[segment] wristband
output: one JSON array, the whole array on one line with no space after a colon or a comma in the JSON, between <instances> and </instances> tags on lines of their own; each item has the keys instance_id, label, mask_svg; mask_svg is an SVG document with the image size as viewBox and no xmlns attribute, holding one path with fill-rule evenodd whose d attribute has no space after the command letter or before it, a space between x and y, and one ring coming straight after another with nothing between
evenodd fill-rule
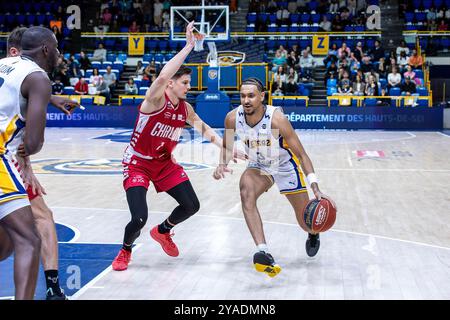
<instances>
[{"instance_id":1,"label":"wristband","mask_svg":"<svg viewBox=\"0 0 450 320\"><path fill-rule=\"evenodd\" d=\"M309 173L306 178L307 181L310 186L313 184L311 183L318 183L318 180L316 175L314 174L316 173Z\"/></svg>"}]
</instances>

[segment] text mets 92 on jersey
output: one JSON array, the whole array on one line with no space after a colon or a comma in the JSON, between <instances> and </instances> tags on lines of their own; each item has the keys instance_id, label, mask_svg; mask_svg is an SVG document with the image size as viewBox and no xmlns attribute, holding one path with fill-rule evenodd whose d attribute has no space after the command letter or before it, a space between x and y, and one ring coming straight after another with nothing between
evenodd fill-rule
<instances>
[{"instance_id":1,"label":"text mets 92 on jersey","mask_svg":"<svg viewBox=\"0 0 450 320\"><path fill-rule=\"evenodd\" d=\"M220 316L256 315L273 316L277 314L276 306L272 304L223 304L204 306L195 306L182 304L175 307L174 310L174 315L193 316L199 316L202 318L206 318L211 315Z\"/></svg>"}]
</instances>

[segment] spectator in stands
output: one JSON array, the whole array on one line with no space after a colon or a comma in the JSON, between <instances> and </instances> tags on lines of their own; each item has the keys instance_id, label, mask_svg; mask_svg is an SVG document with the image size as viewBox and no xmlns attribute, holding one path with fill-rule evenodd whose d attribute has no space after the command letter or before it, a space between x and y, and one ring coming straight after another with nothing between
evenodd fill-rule
<instances>
[{"instance_id":1,"label":"spectator in stands","mask_svg":"<svg viewBox=\"0 0 450 320\"><path fill-rule=\"evenodd\" d=\"M55 81L52 85L52 94L55 95L62 95L64 92L64 85L65 84L61 83L61 78L56 76Z\"/></svg>"},{"instance_id":2,"label":"spectator in stands","mask_svg":"<svg viewBox=\"0 0 450 320\"><path fill-rule=\"evenodd\" d=\"M297 8L298 6L296 1L289 1L288 6L288 10L290 14L297 13Z\"/></svg>"},{"instance_id":3,"label":"spectator in stands","mask_svg":"<svg viewBox=\"0 0 450 320\"><path fill-rule=\"evenodd\" d=\"M403 39L398 47L397 46L396 53L398 57L403 50L406 54L406 56L409 56L410 52L410 51L404 40Z\"/></svg>"},{"instance_id":4,"label":"spectator in stands","mask_svg":"<svg viewBox=\"0 0 450 320\"><path fill-rule=\"evenodd\" d=\"M327 68L324 81L325 81L325 85L327 84L327 80L332 78L336 78L337 76L338 70L335 62L333 61L331 61L330 66Z\"/></svg>"},{"instance_id":5,"label":"spectator in stands","mask_svg":"<svg viewBox=\"0 0 450 320\"><path fill-rule=\"evenodd\" d=\"M444 19L442 19L439 24L438 27L438 31L447 31L448 27L448 26Z\"/></svg>"},{"instance_id":6,"label":"spectator in stands","mask_svg":"<svg viewBox=\"0 0 450 320\"><path fill-rule=\"evenodd\" d=\"M285 49L283 45L280 45L278 50L280 51L281 55L287 59L288 55L288 51Z\"/></svg>"},{"instance_id":7,"label":"spectator in stands","mask_svg":"<svg viewBox=\"0 0 450 320\"><path fill-rule=\"evenodd\" d=\"M356 58L353 52L351 52L350 57L350 68L351 74L356 74L357 70L361 69L360 68L360 62Z\"/></svg>"},{"instance_id":8,"label":"spectator in stands","mask_svg":"<svg viewBox=\"0 0 450 320\"><path fill-rule=\"evenodd\" d=\"M386 62L384 57L382 58L380 58L379 62L376 67L376 71L379 75L380 78L386 78L387 76L387 67Z\"/></svg>"},{"instance_id":9,"label":"spectator in stands","mask_svg":"<svg viewBox=\"0 0 450 320\"><path fill-rule=\"evenodd\" d=\"M106 61L107 55L107 51L104 47L102 43L99 43L98 47L99 48L95 50L91 59L91 61L99 61L101 62Z\"/></svg>"},{"instance_id":10,"label":"spectator in stands","mask_svg":"<svg viewBox=\"0 0 450 320\"><path fill-rule=\"evenodd\" d=\"M99 76L99 81L96 87L95 95L96 94L100 95L106 98L106 104L110 104L110 91L108 85L103 81L103 77L101 76Z\"/></svg>"},{"instance_id":11,"label":"spectator in stands","mask_svg":"<svg viewBox=\"0 0 450 320\"><path fill-rule=\"evenodd\" d=\"M69 86L70 84L69 77L67 73L68 69L67 64L63 56L60 56L58 59L57 66L55 69L54 74L54 78L59 77L64 86Z\"/></svg>"},{"instance_id":12,"label":"spectator in stands","mask_svg":"<svg viewBox=\"0 0 450 320\"><path fill-rule=\"evenodd\" d=\"M339 68L341 68L348 73L350 73L350 67L348 63L348 60L346 59L341 59L338 65Z\"/></svg>"},{"instance_id":13,"label":"spectator in stands","mask_svg":"<svg viewBox=\"0 0 450 320\"><path fill-rule=\"evenodd\" d=\"M438 27L437 22L436 24L436 20L432 20L428 22L427 29L429 31L437 31Z\"/></svg>"},{"instance_id":14,"label":"spectator in stands","mask_svg":"<svg viewBox=\"0 0 450 320\"><path fill-rule=\"evenodd\" d=\"M368 73L369 75L372 69L373 71L373 66L371 62L369 57L368 56L364 56L366 57L363 57L361 67L360 65L361 70L363 73L367 81Z\"/></svg>"},{"instance_id":15,"label":"spectator in stands","mask_svg":"<svg viewBox=\"0 0 450 320\"><path fill-rule=\"evenodd\" d=\"M287 25L289 22L289 11L285 8L279 8L279 9L276 13L277 21L278 25Z\"/></svg>"},{"instance_id":16,"label":"spectator in stands","mask_svg":"<svg viewBox=\"0 0 450 320\"><path fill-rule=\"evenodd\" d=\"M329 22L326 15L323 15L322 20L319 25L320 29L320 31L326 32L330 32L332 26L330 20Z\"/></svg>"},{"instance_id":17,"label":"spectator in stands","mask_svg":"<svg viewBox=\"0 0 450 320\"><path fill-rule=\"evenodd\" d=\"M365 95L368 96L378 96L379 92L378 89L378 85L376 81L374 76L371 75L370 74L368 83L366 84Z\"/></svg>"},{"instance_id":18,"label":"spectator in stands","mask_svg":"<svg viewBox=\"0 0 450 320\"><path fill-rule=\"evenodd\" d=\"M332 13L337 13L339 8L338 0L332 0L330 1L329 12Z\"/></svg>"},{"instance_id":19,"label":"spectator in stands","mask_svg":"<svg viewBox=\"0 0 450 320\"><path fill-rule=\"evenodd\" d=\"M312 75L314 67L314 60L312 56L306 51L307 50L303 51L302 57L300 59L300 65L303 81L310 80L312 80Z\"/></svg>"},{"instance_id":20,"label":"spectator in stands","mask_svg":"<svg viewBox=\"0 0 450 320\"><path fill-rule=\"evenodd\" d=\"M333 56L337 59L334 61L337 61L338 54L338 50L337 45L336 43L333 43L331 47L331 49L329 49L328 54L329 56Z\"/></svg>"},{"instance_id":21,"label":"spectator in stands","mask_svg":"<svg viewBox=\"0 0 450 320\"><path fill-rule=\"evenodd\" d=\"M344 77L339 83L338 89L338 93L341 95L351 95L352 93L352 89L348 73L346 72L344 72Z\"/></svg>"},{"instance_id":22,"label":"spectator in stands","mask_svg":"<svg viewBox=\"0 0 450 320\"><path fill-rule=\"evenodd\" d=\"M388 86L387 84L388 89L390 89L394 87L400 87L401 83L401 75L402 74L398 73L397 67L395 67L392 69L392 73L389 73L387 78Z\"/></svg>"},{"instance_id":23,"label":"spectator in stands","mask_svg":"<svg viewBox=\"0 0 450 320\"><path fill-rule=\"evenodd\" d=\"M278 75L276 75L274 79L276 79L275 80L272 85L272 95L275 96L282 96L284 95L285 85L280 76Z\"/></svg>"},{"instance_id":24,"label":"spectator in stands","mask_svg":"<svg viewBox=\"0 0 450 320\"><path fill-rule=\"evenodd\" d=\"M366 0L358 0L357 3L356 13L357 12L359 12L366 11L367 5Z\"/></svg>"},{"instance_id":25,"label":"spectator in stands","mask_svg":"<svg viewBox=\"0 0 450 320\"><path fill-rule=\"evenodd\" d=\"M406 72L404 72L403 76L404 78L409 77L410 79L416 83L416 85L420 85L422 84L421 82L422 80L418 78L416 78L416 73L412 70L411 66L407 65L406 68Z\"/></svg>"},{"instance_id":26,"label":"spectator in stands","mask_svg":"<svg viewBox=\"0 0 450 320\"><path fill-rule=\"evenodd\" d=\"M403 50L398 57L397 60L397 64L400 69L400 71L401 73L405 71L408 64L408 57L407 57L405 52Z\"/></svg>"},{"instance_id":27,"label":"spectator in stands","mask_svg":"<svg viewBox=\"0 0 450 320\"><path fill-rule=\"evenodd\" d=\"M408 63L413 69L421 68L423 64L423 60L422 56L417 54L417 50L415 49L413 49L412 54L409 58Z\"/></svg>"},{"instance_id":28,"label":"spectator in stands","mask_svg":"<svg viewBox=\"0 0 450 320\"><path fill-rule=\"evenodd\" d=\"M338 58L341 59L343 55L344 51L345 53L346 51L347 57L350 56L351 51L350 48L348 48L345 42L343 42L341 47L338 50Z\"/></svg>"},{"instance_id":29,"label":"spectator in stands","mask_svg":"<svg viewBox=\"0 0 450 320\"><path fill-rule=\"evenodd\" d=\"M272 72L276 72L277 71L279 66L283 66L287 61L286 57L283 57L280 51L278 49L275 54L275 56L272 62L273 67L272 68Z\"/></svg>"},{"instance_id":30,"label":"spectator in stands","mask_svg":"<svg viewBox=\"0 0 450 320\"><path fill-rule=\"evenodd\" d=\"M357 0L347 0L347 7L349 10L352 16L356 16Z\"/></svg>"},{"instance_id":31,"label":"spectator in stands","mask_svg":"<svg viewBox=\"0 0 450 320\"><path fill-rule=\"evenodd\" d=\"M61 44L63 40L63 36L61 31L56 25L52 27L52 30L59 44Z\"/></svg>"},{"instance_id":32,"label":"spectator in stands","mask_svg":"<svg viewBox=\"0 0 450 320\"><path fill-rule=\"evenodd\" d=\"M287 80L284 66L279 66L276 73L275 72L274 78L275 78L279 77L280 79L283 83Z\"/></svg>"},{"instance_id":33,"label":"spectator in stands","mask_svg":"<svg viewBox=\"0 0 450 320\"><path fill-rule=\"evenodd\" d=\"M99 71L96 67L94 70L93 68L93 73L90 77L89 79L89 83L94 86L97 87L100 81L100 76Z\"/></svg>"},{"instance_id":34,"label":"spectator in stands","mask_svg":"<svg viewBox=\"0 0 450 320\"><path fill-rule=\"evenodd\" d=\"M298 85L294 78L294 76L290 75L286 84L285 85L285 95L292 96L293 96L297 95Z\"/></svg>"},{"instance_id":35,"label":"spectator in stands","mask_svg":"<svg viewBox=\"0 0 450 320\"><path fill-rule=\"evenodd\" d=\"M292 47L292 51L294 51L297 57L299 57L301 53L301 51L298 44L294 44Z\"/></svg>"},{"instance_id":36,"label":"spectator in stands","mask_svg":"<svg viewBox=\"0 0 450 320\"><path fill-rule=\"evenodd\" d=\"M298 74L294 67L290 67L288 72L287 78L293 77L294 79L294 81L297 85L298 81Z\"/></svg>"},{"instance_id":37,"label":"spectator in stands","mask_svg":"<svg viewBox=\"0 0 450 320\"><path fill-rule=\"evenodd\" d=\"M434 7L433 7L429 9L426 16L427 18L428 24L431 20L432 21L436 20L436 11Z\"/></svg>"},{"instance_id":38,"label":"spectator in stands","mask_svg":"<svg viewBox=\"0 0 450 320\"><path fill-rule=\"evenodd\" d=\"M371 54L372 61L379 61L380 58L385 56L385 54L384 50L381 46L381 42L378 40L376 40L375 43L375 47L372 49Z\"/></svg>"},{"instance_id":39,"label":"spectator in stands","mask_svg":"<svg viewBox=\"0 0 450 320\"><path fill-rule=\"evenodd\" d=\"M360 95L360 96L364 95L365 87L365 83L364 83L361 75L357 73L355 81L353 82L352 91L354 95Z\"/></svg>"},{"instance_id":40,"label":"spectator in stands","mask_svg":"<svg viewBox=\"0 0 450 320\"><path fill-rule=\"evenodd\" d=\"M414 82L412 81L411 81L410 77L405 77L405 81L401 86L402 95L403 94L409 96L416 92L416 86Z\"/></svg>"},{"instance_id":41,"label":"spectator in stands","mask_svg":"<svg viewBox=\"0 0 450 320\"><path fill-rule=\"evenodd\" d=\"M332 31L336 32L340 32L344 31L344 26L341 20L341 19L340 15L336 15L332 22Z\"/></svg>"},{"instance_id":42,"label":"spectator in stands","mask_svg":"<svg viewBox=\"0 0 450 320\"><path fill-rule=\"evenodd\" d=\"M274 0L270 0L269 4L268 2L267 11L269 13L275 13L277 10L277 4Z\"/></svg>"},{"instance_id":43,"label":"spectator in stands","mask_svg":"<svg viewBox=\"0 0 450 320\"><path fill-rule=\"evenodd\" d=\"M76 84L74 88L75 93L79 95L87 95L88 93L88 85L83 77L80 77L78 82Z\"/></svg>"},{"instance_id":44,"label":"spectator in stands","mask_svg":"<svg viewBox=\"0 0 450 320\"><path fill-rule=\"evenodd\" d=\"M288 67L296 69L299 68L299 61L300 61L298 56L296 55L295 51L291 51L289 57L287 59L287 63Z\"/></svg>"},{"instance_id":45,"label":"spectator in stands","mask_svg":"<svg viewBox=\"0 0 450 320\"><path fill-rule=\"evenodd\" d=\"M296 5L297 3L297 10L299 13L303 13L307 11L307 2L311 1L309 0L297 0Z\"/></svg>"},{"instance_id":46,"label":"spectator in stands","mask_svg":"<svg viewBox=\"0 0 450 320\"><path fill-rule=\"evenodd\" d=\"M138 89L134 81L133 77L130 77L128 81L125 86L125 93L128 95L137 95L138 93Z\"/></svg>"},{"instance_id":47,"label":"spectator in stands","mask_svg":"<svg viewBox=\"0 0 450 320\"><path fill-rule=\"evenodd\" d=\"M162 23L162 18L163 4L159 1L161 0L155 0L153 8L154 8L153 13L154 11L154 24L159 27L161 27Z\"/></svg>"},{"instance_id":48,"label":"spectator in stands","mask_svg":"<svg viewBox=\"0 0 450 320\"><path fill-rule=\"evenodd\" d=\"M108 66L106 70L106 72L103 76L103 80L107 85L109 88L110 94L113 95L116 85L116 81L117 81L115 73L112 72L112 70L111 66Z\"/></svg>"},{"instance_id":49,"label":"spectator in stands","mask_svg":"<svg viewBox=\"0 0 450 320\"><path fill-rule=\"evenodd\" d=\"M78 61L75 59L74 55L71 55L68 62L68 76L71 78L75 77L78 78L81 76L80 66Z\"/></svg>"},{"instance_id":50,"label":"spectator in stands","mask_svg":"<svg viewBox=\"0 0 450 320\"><path fill-rule=\"evenodd\" d=\"M362 56L363 58L364 53L362 45L362 42L358 42L353 52L354 55L356 59L360 62L362 61Z\"/></svg>"},{"instance_id":51,"label":"spectator in stands","mask_svg":"<svg viewBox=\"0 0 450 320\"><path fill-rule=\"evenodd\" d=\"M165 32L169 31L170 27L170 15L169 10L164 10L162 16L162 31Z\"/></svg>"},{"instance_id":52,"label":"spectator in stands","mask_svg":"<svg viewBox=\"0 0 450 320\"><path fill-rule=\"evenodd\" d=\"M91 69L92 67L91 63L89 59L85 54L83 51L81 51L79 61L81 70L85 71L84 72L88 69Z\"/></svg>"},{"instance_id":53,"label":"spectator in stands","mask_svg":"<svg viewBox=\"0 0 450 320\"><path fill-rule=\"evenodd\" d=\"M134 20L130 26L128 30L131 33L136 33L140 32L140 26L138 26L136 21Z\"/></svg>"},{"instance_id":54,"label":"spectator in stands","mask_svg":"<svg viewBox=\"0 0 450 320\"><path fill-rule=\"evenodd\" d=\"M145 67L143 65L142 61L139 60L136 67L135 76L136 78L141 79L143 78L144 74Z\"/></svg>"}]
</instances>

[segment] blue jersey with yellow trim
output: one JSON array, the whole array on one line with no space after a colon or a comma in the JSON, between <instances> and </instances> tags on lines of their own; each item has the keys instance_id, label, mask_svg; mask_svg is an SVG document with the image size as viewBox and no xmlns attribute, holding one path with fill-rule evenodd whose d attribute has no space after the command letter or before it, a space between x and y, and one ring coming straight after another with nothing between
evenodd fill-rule
<instances>
[{"instance_id":1,"label":"blue jersey with yellow trim","mask_svg":"<svg viewBox=\"0 0 450 320\"><path fill-rule=\"evenodd\" d=\"M236 132L240 139L245 144L245 149L249 157L250 163L255 163L264 168L269 172L288 171L292 170L292 164L299 165L299 163L295 158L287 145L283 140L279 133L272 130L272 120L274 112L280 108L269 105L265 105L265 112L262 118L257 124L252 127L247 124L244 109L242 105L237 108L236 119Z\"/></svg>"},{"instance_id":2,"label":"blue jersey with yellow trim","mask_svg":"<svg viewBox=\"0 0 450 320\"><path fill-rule=\"evenodd\" d=\"M27 101L21 94L21 87L24 80L28 75L34 72L46 72L34 62L32 60L20 57L8 57L0 60L0 155L7 153L15 154L18 146L22 143L25 126L25 121Z\"/></svg>"}]
</instances>

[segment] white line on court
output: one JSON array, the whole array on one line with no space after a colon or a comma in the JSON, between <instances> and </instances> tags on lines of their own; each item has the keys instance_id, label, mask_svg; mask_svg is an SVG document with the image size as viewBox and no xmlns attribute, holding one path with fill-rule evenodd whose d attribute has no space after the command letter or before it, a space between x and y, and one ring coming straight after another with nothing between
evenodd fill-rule
<instances>
[{"instance_id":1,"label":"white line on court","mask_svg":"<svg viewBox=\"0 0 450 320\"><path fill-rule=\"evenodd\" d=\"M112 271L112 267L111 265L107 268L88 283L79 290L73 295L69 298L72 300L76 300L83 294L88 290L92 288L100 288L98 287L94 287L94 286L97 282L111 271ZM134 252L138 250L142 245L143 244L136 244L136 245L133 249Z\"/></svg>"},{"instance_id":2,"label":"white line on court","mask_svg":"<svg viewBox=\"0 0 450 320\"><path fill-rule=\"evenodd\" d=\"M78 228L77 228L72 225L71 225L57 221L54 222L57 223L61 225L65 226L73 230L75 234L73 238L67 242L60 242L63 243L72 243L78 240L81 234Z\"/></svg>"},{"instance_id":3,"label":"white line on court","mask_svg":"<svg viewBox=\"0 0 450 320\"><path fill-rule=\"evenodd\" d=\"M344 233L361 236L370 237L401 242L423 246L430 247L438 249L450 250L450 248L448 247L439 246L425 243L383 236L371 234L335 229L328 230L332 232ZM102 211L109 212L129 212L129 210L121 209L99 208L92 208L70 207L60 207L56 206L51 208L55 209L92 210ZM195 214L192 218L198 217L219 218L217 219L235 220L245 222L245 218L227 217L219 216L215 215L211 215ZM300 227L296 224L279 222L269 221L263 221L264 223L280 225L288 226L293 227ZM169 212L155 211L147 211L151 214L170 214Z\"/></svg>"},{"instance_id":4,"label":"white line on court","mask_svg":"<svg viewBox=\"0 0 450 320\"><path fill-rule=\"evenodd\" d=\"M435 132L438 134L445 137L450 138L450 135L445 134L441 132Z\"/></svg>"}]
</instances>

